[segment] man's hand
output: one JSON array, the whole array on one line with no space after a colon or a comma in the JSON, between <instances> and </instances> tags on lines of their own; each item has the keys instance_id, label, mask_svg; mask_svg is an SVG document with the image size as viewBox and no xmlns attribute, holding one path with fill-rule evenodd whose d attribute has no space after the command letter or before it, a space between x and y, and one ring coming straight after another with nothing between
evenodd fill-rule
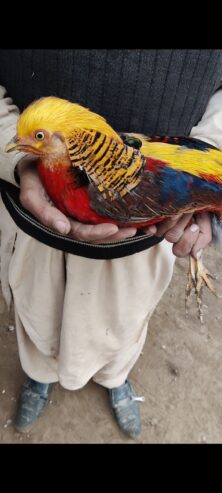
<instances>
[{"instance_id":1,"label":"man's hand","mask_svg":"<svg viewBox=\"0 0 222 493\"><path fill-rule=\"evenodd\" d=\"M210 217L208 213L203 212L195 214L195 222L192 222L193 214L186 214L174 216L173 218L167 219L156 225L153 225L143 230L148 234L155 235L159 237L163 236L168 241L173 244L173 252L175 256L180 257L186 256L190 254L196 259L199 251L207 246L212 241L212 233Z\"/></svg>"},{"instance_id":2,"label":"man's hand","mask_svg":"<svg viewBox=\"0 0 222 493\"><path fill-rule=\"evenodd\" d=\"M74 220L68 217L55 207L50 200L39 178L36 168L36 160L30 160L25 157L17 164L17 171L20 178L20 200L22 205L30 212L44 225L63 235L68 235L75 239L95 243L104 243L123 240L136 234L136 228L123 228L119 229L117 225L107 223L96 225L87 225Z\"/></svg>"}]
</instances>

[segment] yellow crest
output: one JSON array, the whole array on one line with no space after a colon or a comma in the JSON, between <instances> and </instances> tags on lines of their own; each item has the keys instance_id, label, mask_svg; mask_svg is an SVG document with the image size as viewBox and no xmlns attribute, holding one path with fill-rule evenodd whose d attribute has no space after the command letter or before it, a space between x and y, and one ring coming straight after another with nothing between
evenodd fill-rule
<instances>
[{"instance_id":1,"label":"yellow crest","mask_svg":"<svg viewBox=\"0 0 222 493\"><path fill-rule=\"evenodd\" d=\"M44 97L31 103L23 112L20 117L17 124L17 135L20 138L30 135L38 129L44 129L53 132L59 132L63 134L66 139L71 138L73 132L76 128L94 130L98 131L121 142L121 139L115 131L110 126L103 117L102 117L82 106L57 97L49 96L51 97Z\"/></svg>"}]
</instances>

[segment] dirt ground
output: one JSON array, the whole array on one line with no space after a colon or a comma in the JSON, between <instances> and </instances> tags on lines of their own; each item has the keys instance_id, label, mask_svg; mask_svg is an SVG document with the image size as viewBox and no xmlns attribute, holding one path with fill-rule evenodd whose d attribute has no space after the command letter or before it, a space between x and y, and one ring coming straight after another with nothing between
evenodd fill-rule
<instances>
[{"instance_id":1,"label":"dirt ground","mask_svg":"<svg viewBox=\"0 0 222 493\"><path fill-rule=\"evenodd\" d=\"M33 430L28 435L21 435L14 430L13 422L20 388L25 376L19 362L13 316L13 312L8 313L2 297L0 302L0 443L88 443L92 444L151 443L156 444L191 443L222 443L222 332L221 321L222 299L216 299L210 292L204 291L204 323L202 327L197 317L195 298L193 299L189 313L189 319L185 319L184 297L188 259L181 259L176 262L174 276L170 286L151 319L149 332L144 349L130 377L138 395L145 395L145 401L141 405L142 431L141 437L136 440L128 439L118 428L111 414L105 389L91 382L83 389L73 392L63 389L59 384L55 384L49 405ZM222 293L221 283L222 279L222 253L209 247L205 254L205 264L213 274L217 273L218 278L215 282L218 292Z\"/></svg>"}]
</instances>

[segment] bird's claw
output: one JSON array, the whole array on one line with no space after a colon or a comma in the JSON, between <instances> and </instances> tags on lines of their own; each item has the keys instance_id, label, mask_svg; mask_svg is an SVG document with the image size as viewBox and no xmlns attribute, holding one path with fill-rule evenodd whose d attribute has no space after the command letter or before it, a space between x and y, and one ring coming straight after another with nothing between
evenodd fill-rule
<instances>
[{"instance_id":1,"label":"bird's claw","mask_svg":"<svg viewBox=\"0 0 222 493\"><path fill-rule=\"evenodd\" d=\"M220 297L215 289L213 284L209 278L216 279L204 266L202 262L201 258L197 259L190 257L190 268L188 274L188 282L186 288L185 306L186 312L186 316L188 316L188 301L190 297L192 290L195 292L197 301L199 320L203 323L202 299L202 288L206 285L211 292L216 296Z\"/></svg>"}]
</instances>

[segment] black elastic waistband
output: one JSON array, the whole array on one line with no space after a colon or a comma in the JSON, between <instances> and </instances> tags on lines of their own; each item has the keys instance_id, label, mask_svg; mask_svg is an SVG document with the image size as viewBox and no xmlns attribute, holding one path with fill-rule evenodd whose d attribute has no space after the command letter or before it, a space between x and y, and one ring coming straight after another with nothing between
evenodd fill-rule
<instances>
[{"instance_id":1,"label":"black elastic waistband","mask_svg":"<svg viewBox=\"0 0 222 493\"><path fill-rule=\"evenodd\" d=\"M142 234L138 234L137 236L119 242L93 245L94 244L72 239L68 237L55 232L43 225L21 205L19 198L19 189L15 186L3 180L0 180L0 186L2 199L5 206L12 218L20 229L37 240L49 246L63 251L72 254L88 258L97 259L112 259L119 258L131 255L147 249L161 242L163 238L152 237Z\"/></svg>"}]
</instances>

